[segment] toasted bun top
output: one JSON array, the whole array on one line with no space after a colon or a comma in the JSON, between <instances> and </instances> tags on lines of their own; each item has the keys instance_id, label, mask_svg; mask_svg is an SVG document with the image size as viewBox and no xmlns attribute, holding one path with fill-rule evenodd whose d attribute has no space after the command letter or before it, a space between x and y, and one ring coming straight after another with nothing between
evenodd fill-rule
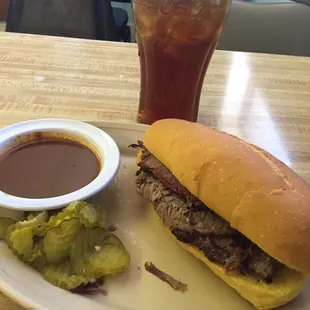
<instances>
[{"instance_id":1,"label":"toasted bun top","mask_svg":"<svg viewBox=\"0 0 310 310\"><path fill-rule=\"evenodd\" d=\"M168 168L183 185L209 208L225 219L236 229L271 256L289 267L304 273L310 273L310 186L286 165L265 151L236 137L199 124L173 119L167 119L156 122L148 128L144 138L144 143L147 149Z\"/></svg>"}]
</instances>

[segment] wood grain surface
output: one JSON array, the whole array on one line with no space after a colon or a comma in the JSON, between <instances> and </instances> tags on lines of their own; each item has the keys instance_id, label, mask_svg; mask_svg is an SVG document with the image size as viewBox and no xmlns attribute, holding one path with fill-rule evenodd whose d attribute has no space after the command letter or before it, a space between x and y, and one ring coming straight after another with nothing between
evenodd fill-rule
<instances>
[{"instance_id":1,"label":"wood grain surface","mask_svg":"<svg viewBox=\"0 0 310 310\"><path fill-rule=\"evenodd\" d=\"M47 117L71 118L86 121L116 120L122 122L135 122L139 96L139 63L136 44L130 44L92 41L62 38L0 33L0 126L6 126L24 120ZM250 142L255 143L269 151L290 166L310 183L310 58L305 58L271 55L227 52L216 51L213 57L206 76L200 104L199 122L237 135ZM0 309L21 309L2 295L0 299Z\"/></svg>"}]
</instances>

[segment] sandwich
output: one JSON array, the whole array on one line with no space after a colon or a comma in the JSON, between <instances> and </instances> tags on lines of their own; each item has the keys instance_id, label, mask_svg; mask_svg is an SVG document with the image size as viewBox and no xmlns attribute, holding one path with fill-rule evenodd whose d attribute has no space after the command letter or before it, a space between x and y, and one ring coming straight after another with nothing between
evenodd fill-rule
<instances>
[{"instance_id":1,"label":"sandwich","mask_svg":"<svg viewBox=\"0 0 310 310\"><path fill-rule=\"evenodd\" d=\"M269 153L232 135L195 123L174 119L165 119L153 123L147 130L143 140L131 146L138 149L137 162L138 166L136 184L138 193L149 201L168 231L180 244L185 249L203 262L229 285L258 309L271 309L287 303L301 292L307 280L307 276L310 272L310 186L290 168Z\"/></svg>"}]
</instances>

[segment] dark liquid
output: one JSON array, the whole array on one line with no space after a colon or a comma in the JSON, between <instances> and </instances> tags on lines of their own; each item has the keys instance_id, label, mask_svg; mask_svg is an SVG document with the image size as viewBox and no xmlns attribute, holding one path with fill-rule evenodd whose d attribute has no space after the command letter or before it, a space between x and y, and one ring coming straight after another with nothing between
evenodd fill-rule
<instances>
[{"instance_id":1,"label":"dark liquid","mask_svg":"<svg viewBox=\"0 0 310 310\"><path fill-rule=\"evenodd\" d=\"M139 46L141 67L141 89L140 93L139 118L140 122L150 124L159 119L168 118L178 118L192 121L196 121L198 110L195 103L197 100L199 86L203 84L204 75L207 68L207 63L204 67L205 60L211 45L205 42L199 42L195 44L178 43L170 46L168 50L152 37L141 40L138 34L137 38Z\"/></svg>"},{"instance_id":2,"label":"dark liquid","mask_svg":"<svg viewBox=\"0 0 310 310\"><path fill-rule=\"evenodd\" d=\"M192 121L197 121L198 110L201 91L205 74L209 64L230 6L230 0L225 0L219 7L209 4L209 0L201 0L206 9L200 19L191 18L186 15L175 15L179 7L164 15L159 7L156 13L154 2L153 10L145 7L136 0L135 11L135 17L137 29L137 40L140 59L141 83L138 116L138 122L151 124L157 120L167 118L177 118ZM184 3L183 9L189 4L185 1L181 0L180 3ZM160 0L155 4L160 7Z\"/></svg>"},{"instance_id":3,"label":"dark liquid","mask_svg":"<svg viewBox=\"0 0 310 310\"><path fill-rule=\"evenodd\" d=\"M67 194L77 190L85 186L95 179L99 173L100 167L100 163L96 155L89 149L83 145L72 141L60 139L49 139L26 143L11 150L3 155L0 159L0 190L4 192L18 197L29 198L48 198Z\"/></svg>"}]
</instances>

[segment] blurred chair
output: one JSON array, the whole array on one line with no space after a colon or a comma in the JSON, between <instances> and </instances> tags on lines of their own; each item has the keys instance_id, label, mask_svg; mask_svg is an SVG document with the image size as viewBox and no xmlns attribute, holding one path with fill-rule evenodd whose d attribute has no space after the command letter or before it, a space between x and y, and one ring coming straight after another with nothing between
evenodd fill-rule
<instances>
[{"instance_id":1,"label":"blurred chair","mask_svg":"<svg viewBox=\"0 0 310 310\"><path fill-rule=\"evenodd\" d=\"M294 2L272 3L257 3L235 0L233 3L218 44L218 49L227 50L264 53L269 53L302 56L310 56L310 6Z\"/></svg>"},{"instance_id":2,"label":"blurred chair","mask_svg":"<svg viewBox=\"0 0 310 310\"><path fill-rule=\"evenodd\" d=\"M127 25L128 21L128 15L126 11L124 9L120 8L112 8L113 12L113 15L117 31L119 37L121 41L126 42L130 42L131 38L131 31L129 26Z\"/></svg>"},{"instance_id":3,"label":"blurred chair","mask_svg":"<svg viewBox=\"0 0 310 310\"><path fill-rule=\"evenodd\" d=\"M115 28L113 30L118 37L118 41L130 42L131 38L131 34L130 27L127 25L128 21L128 15L125 9L119 8L112 8L110 0L95 0L97 5L97 14L100 14L97 18L101 24L98 28L103 29L103 37L108 36L109 29ZM101 12L103 12L103 16L100 16Z\"/></svg>"},{"instance_id":4,"label":"blurred chair","mask_svg":"<svg viewBox=\"0 0 310 310\"><path fill-rule=\"evenodd\" d=\"M118 41L128 39L124 34L126 31L127 23L126 14L119 17L119 13L113 11L110 0L11 0L10 3L6 31L11 32L15 32L36 34L71 37L89 39L94 39L114 41Z\"/></svg>"},{"instance_id":5,"label":"blurred chair","mask_svg":"<svg viewBox=\"0 0 310 310\"><path fill-rule=\"evenodd\" d=\"M121 34L121 39L124 35L125 38L129 36L131 38L128 40L124 40L122 41L128 42L132 40L131 35L131 28L129 25L130 23L133 27L133 11L132 0L112 0L112 5L114 13L116 24L118 24L120 19L118 17L124 14L124 12L126 13L127 27L127 28L122 36Z\"/></svg>"}]
</instances>

